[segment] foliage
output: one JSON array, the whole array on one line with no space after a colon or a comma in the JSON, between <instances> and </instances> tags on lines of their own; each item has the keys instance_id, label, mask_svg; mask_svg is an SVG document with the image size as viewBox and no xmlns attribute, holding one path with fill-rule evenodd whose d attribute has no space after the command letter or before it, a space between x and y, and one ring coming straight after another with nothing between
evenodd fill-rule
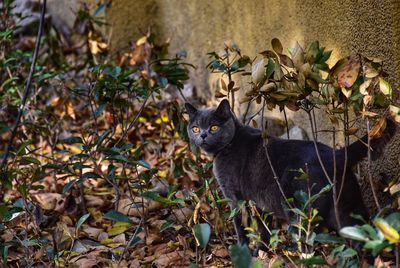
<instances>
[{"instance_id":1,"label":"foliage","mask_svg":"<svg viewBox=\"0 0 400 268\"><path fill-rule=\"evenodd\" d=\"M314 144L317 139L317 133L314 110L321 110L327 114L332 124L329 131L333 133L333 143L338 132L344 136L345 145L349 145L349 136L357 136L358 128L352 127L349 118L351 112L366 123L369 139L374 139L381 135L386 126L386 117L390 114L399 123L399 94L386 80L387 75L383 69L383 62L379 59L366 57L359 54L340 59L331 67L327 63L333 53L320 46L318 41L313 42L305 49L298 44L286 54L280 41L276 38L271 41L272 50L261 51L262 59L250 61L248 56L242 55L237 45L225 45L224 54L220 55L214 51L210 53L212 60L208 66L211 70L229 78L229 84L237 85L234 91L221 79L221 91L216 91L215 98L231 97L230 102L248 103L242 122L249 122L246 117L250 107L258 104L262 107L250 119L257 115L261 116L264 130L264 111L276 108L285 113L286 108L292 111L304 111L308 114L312 128ZM316 195L311 195L312 185L309 185L309 192L296 192L294 197L286 197L289 204L288 211L292 212L292 219L287 229L270 229L268 215L261 215L253 208L253 221L246 229L250 232L249 237L266 246L277 254L286 256L291 262L304 264L309 266L327 264L342 267L358 267L364 261L359 258L359 251L346 245L344 239L331 234L319 233L315 231L321 218L312 204L323 194L332 194L336 209L340 195L340 189L336 187L336 177L332 178L325 172L329 184ZM375 228L368 224L361 226L345 227L339 232L342 236L365 243L363 248L376 256L384 250L398 252L398 231L383 218L377 217L374 221ZM261 241L254 218L258 218L271 235L270 241ZM240 87L232 79L232 75L239 72L250 77L249 86ZM367 170L377 207L381 208L372 185L371 172ZM235 99L232 93L243 90L245 96L239 100ZM307 179L307 171L299 170L299 179ZM337 221L340 226L340 218L336 210ZM374 127L370 128L370 121L375 121ZM399 184L395 180L391 187ZM398 216L397 212L388 217ZM231 67L235 63L237 68Z\"/></svg>"},{"instance_id":2,"label":"foliage","mask_svg":"<svg viewBox=\"0 0 400 268\"><path fill-rule=\"evenodd\" d=\"M211 160L189 148L185 123L178 99L166 100L167 89L180 92L188 79L191 66L178 55L171 58L168 52L168 43L159 42L150 32L134 42L128 52L115 55L109 53L109 43L98 28L106 25L100 16L108 4L104 2L93 11L83 4L71 35L63 38L48 21L39 58L35 69L32 90L6 166L0 171L1 187L0 212L0 249L2 266L108 266L129 267L150 266L165 267L210 265L246 267L261 267L261 262L252 260L249 247L235 245L231 223L233 216L244 211L227 209L228 200L224 199L211 172ZM221 75L221 89L216 94L217 98L228 97L234 104L236 92L245 91L246 97L239 102L264 104L269 109L275 108L310 111L316 107L325 107L333 124L345 123L347 113L350 108L367 118L378 122L369 133L376 137L385 127L374 107L385 107L383 114L391 112L399 122L400 117L397 91L386 82L382 62L357 55L340 60L331 68L326 64L331 54L315 42L303 49L299 44L286 55L279 40L273 39L272 50L265 50L260 61L251 60L235 45L227 41L222 53L210 52L210 71ZM251 210L250 239L268 244L270 249L267 260L271 267L280 267L285 261L309 266L324 264L348 267L360 264L359 252L335 234L318 233L319 214L312 204L322 195L330 194L331 184L316 194L298 192L289 199L294 217L287 229L268 226L267 219L270 215L259 215L255 209ZM12 0L1 6L0 39L0 151L2 155L10 137L29 71L35 37L17 26L11 7ZM398 249L398 213L379 215L371 225L356 226L342 230L343 236L360 241L365 249L380 258ZM271 233L271 241L260 241L255 219L261 219ZM251 78L250 88L240 88L233 75L242 75ZM345 124L344 132L353 136L356 131ZM300 179L307 180L307 171L300 171ZM243 208L255 205L243 203Z\"/></svg>"}]
</instances>

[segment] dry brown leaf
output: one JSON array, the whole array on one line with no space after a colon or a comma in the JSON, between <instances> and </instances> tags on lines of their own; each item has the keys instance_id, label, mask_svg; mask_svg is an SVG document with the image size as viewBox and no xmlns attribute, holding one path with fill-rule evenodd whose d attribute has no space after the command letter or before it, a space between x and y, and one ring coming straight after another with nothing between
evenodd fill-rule
<instances>
[{"instance_id":1,"label":"dry brown leaf","mask_svg":"<svg viewBox=\"0 0 400 268\"><path fill-rule=\"evenodd\" d=\"M61 194L55 193L38 193L34 194L31 194L31 197L33 201L39 204L42 209L47 210L54 210L56 207L58 202L63 202L63 197Z\"/></svg>"},{"instance_id":2,"label":"dry brown leaf","mask_svg":"<svg viewBox=\"0 0 400 268\"><path fill-rule=\"evenodd\" d=\"M379 120L370 131L369 134L368 134L371 139L375 139L380 137L385 129L387 124L386 118L384 117L383 117L379 119Z\"/></svg>"},{"instance_id":3,"label":"dry brown leaf","mask_svg":"<svg viewBox=\"0 0 400 268\"><path fill-rule=\"evenodd\" d=\"M217 91L216 91L214 96L216 97L214 98L223 98L227 96L228 95L221 93L223 92Z\"/></svg>"},{"instance_id":4,"label":"dry brown leaf","mask_svg":"<svg viewBox=\"0 0 400 268\"><path fill-rule=\"evenodd\" d=\"M188 267L190 263L189 258L184 256L186 255L184 251L176 251L161 255L152 263L157 267Z\"/></svg>"},{"instance_id":5,"label":"dry brown leaf","mask_svg":"<svg viewBox=\"0 0 400 268\"><path fill-rule=\"evenodd\" d=\"M220 245L216 247L212 252L213 255L217 257L224 258L228 257L229 255L229 253L227 249L221 245Z\"/></svg>"}]
</instances>

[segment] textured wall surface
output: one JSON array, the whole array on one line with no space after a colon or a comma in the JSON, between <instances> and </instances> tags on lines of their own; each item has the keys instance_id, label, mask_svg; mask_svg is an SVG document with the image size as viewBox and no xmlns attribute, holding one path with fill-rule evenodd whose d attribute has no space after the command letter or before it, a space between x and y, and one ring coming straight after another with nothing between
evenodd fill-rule
<instances>
[{"instance_id":1,"label":"textured wall surface","mask_svg":"<svg viewBox=\"0 0 400 268\"><path fill-rule=\"evenodd\" d=\"M128 42L134 40L146 32L149 25L163 39L170 38L172 54L186 49L188 56L187 61L194 64L198 69L192 71L191 82L197 89L199 95L205 99L211 98L215 80L205 68L208 61L207 52L223 49L224 40L232 40L238 44L244 54L254 57L261 51L270 48L270 40L274 37L278 37L286 48L294 46L297 40L301 45L316 40L328 49L333 49L331 63L351 53L361 53L367 56L381 57L385 62L385 68L390 75L389 81L397 87L400 74L400 55L398 48L400 41L400 1L378 0L294 0L287 1L273 0L212 0L193 1L171 0L113 0L111 7L107 10L106 17L112 28L112 45L115 52L128 48ZM396 141L390 144L388 159L392 162L387 165L380 163L374 165L374 178L380 177L379 173L385 172L391 178L395 179L399 172L398 158L400 151L394 144L400 142L399 136ZM309 125L305 115L299 113L288 113L295 123L305 127ZM319 126L323 127L326 119L322 113L318 113ZM330 143L331 137L324 136L320 139L326 143Z\"/></svg>"}]
</instances>

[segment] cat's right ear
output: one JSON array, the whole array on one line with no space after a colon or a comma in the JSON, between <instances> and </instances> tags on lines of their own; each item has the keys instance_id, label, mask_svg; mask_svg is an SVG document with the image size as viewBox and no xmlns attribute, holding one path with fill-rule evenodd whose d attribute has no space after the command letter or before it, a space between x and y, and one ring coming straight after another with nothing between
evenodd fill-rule
<instances>
[{"instance_id":1,"label":"cat's right ear","mask_svg":"<svg viewBox=\"0 0 400 268\"><path fill-rule=\"evenodd\" d=\"M185 103L186 112L188 113L190 118L193 118L197 112L198 111L194 106L189 103Z\"/></svg>"}]
</instances>

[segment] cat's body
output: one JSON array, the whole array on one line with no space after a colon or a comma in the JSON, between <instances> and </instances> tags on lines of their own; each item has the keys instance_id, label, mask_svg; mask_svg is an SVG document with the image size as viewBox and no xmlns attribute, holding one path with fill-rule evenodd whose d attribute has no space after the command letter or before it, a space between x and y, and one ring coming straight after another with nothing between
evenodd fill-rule
<instances>
[{"instance_id":1,"label":"cat's body","mask_svg":"<svg viewBox=\"0 0 400 268\"><path fill-rule=\"evenodd\" d=\"M215 156L213 170L225 197L232 200L231 207L236 207L239 200L253 200L261 211L273 212L275 217L286 220L288 216L283 207L284 200L275 179L268 160L261 131L239 123L230 111L229 103L224 100L216 110L197 110L192 106L186 105L190 118L188 129L189 136L196 145ZM267 150L278 179L286 197L292 197L295 192L300 190L307 191L308 185L314 185L312 189L313 194L318 192L329 183L322 169L316 153L313 141L285 140L272 137L268 137ZM347 147L347 166L344 185L339 204L339 211L342 226L351 225L355 223L354 219L350 217L351 213L359 214L367 218L368 214L364 206L360 190L355 175L351 172L351 167L367 155L367 147L361 142L356 142ZM345 149L335 150L336 171L334 171L334 162L333 151L331 147L318 143L318 151L331 180L336 172L336 178L340 187L345 162ZM319 211L324 220L323 224L328 228L337 229L331 191L316 201L315 206ZM395 131L395 127L391 121L384 135L371 143L371 147L375 149L374 158L378 155L382 148L393 135ZM240 217L236 217L234 221L239 243L246 243L247 241ZM301 168L309 174L309 184L303 180L293 179L301 174L297 170ZM218 131L210 131L211 126Z\"/></svg>"}]
</instances>

